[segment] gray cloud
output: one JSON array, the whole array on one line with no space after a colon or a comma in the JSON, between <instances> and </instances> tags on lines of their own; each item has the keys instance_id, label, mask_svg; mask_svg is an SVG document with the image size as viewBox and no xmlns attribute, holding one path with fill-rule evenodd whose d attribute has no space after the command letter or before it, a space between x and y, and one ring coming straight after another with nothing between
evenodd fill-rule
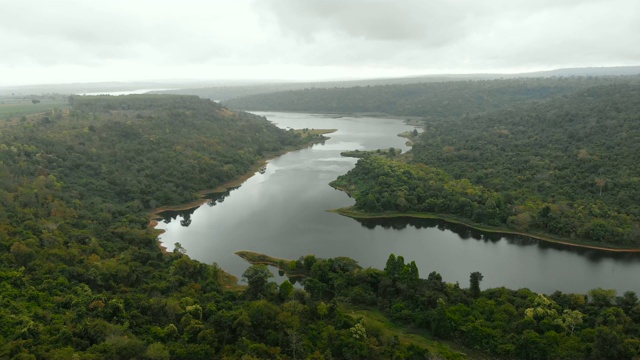
<instances>
[{"instance_id":1,"label":"gray cloud","mask_svg":"<svg viewBox=\"0 0 640 360\"><path fill-rule=\"evenodd\" d=\"M260 2L277 22L283 33L297 39L301 45L314 47L320 56L313 57L314 63L337 60L349 64L359 61L383 64L415 67L430 62L435 67L449 66L454 68L474 63L484 68L535 66L542 67L584 64L588 61L612 63L640 60L640 53L631 44L639 40L640 13L635 2L622 0L562 1L420 1L416 0L396 1L361 0L347 2L335 0L323 1L268 0Z\"/></svg>"},{"instance_id":2,"label":"gray cloud","mask_svg":"<svg viewBox=\"0 0 640 360\"><path fill-rule=\"evenodd\" d=\"M464 13L455 3L443 1L428 2L412 0L398 1L341 1L337 0L317 1L268 0L259 3L269 8L283 29L289 30L293 35L309 40L321 33L331 33L342 36L370 41L415 41L436 46L456 38L465 32Z\"/></svg>"},{"instance_id":3,"label":"gray cloud","mask_svg":"<svg viewBox=\"0 0 640 360\"><path fill-rule=\"evenodd\" d=\"M57 82L63 71L79 78L72 81L103 79L205 77L245 77L282 78L330 76L335 77L358 73L362 76L382 76L427 73L489 71L518 71L577 66L637 65L640 61L640 14L636 0L489 0L485 1L469 0L348 0L224 0L216 1L194 0L113 0L102 2L76 0L42 1L26 1L0 0L0 45L3 51L0 61L0 86L5 82L36 81L45 77Z\"/></svg>"}]
</instances>

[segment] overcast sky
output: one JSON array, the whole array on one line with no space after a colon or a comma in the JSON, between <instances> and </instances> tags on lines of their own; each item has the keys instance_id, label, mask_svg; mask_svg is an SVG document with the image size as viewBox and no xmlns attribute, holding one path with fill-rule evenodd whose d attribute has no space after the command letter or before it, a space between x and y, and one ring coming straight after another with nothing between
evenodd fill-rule
<instances>
[{"instance_id":1,"label":"overcast sky","mask_svg":"<svg viewBox=\"0 0 640 360\"><path fill-rule=\"evenodd\" d=\"M314 80L400 76L424 74L533 71L569 67L640 65L640 0L450 0L180 0L0 0L0 87L8 85L81 82L180 79L283 79Z\"/></svg>"}]
</instances>

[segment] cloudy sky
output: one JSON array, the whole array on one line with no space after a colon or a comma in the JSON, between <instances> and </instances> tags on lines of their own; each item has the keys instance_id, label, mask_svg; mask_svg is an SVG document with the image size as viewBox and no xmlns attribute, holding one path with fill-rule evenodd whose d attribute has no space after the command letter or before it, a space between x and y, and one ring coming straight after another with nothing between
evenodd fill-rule
<instances>
[{"instance_id":1,"label":"cloudy sky","mask_svg":"<svg viewBox=\"0 0 640 360\"><path fill-rule=\"evenodd\" d=\"M445 73L514 72L545 70L567 67L640 65L640 2L636 0L279 0L28 0L0 0L0 86L27 84L111 81L183 79L270 79L315 80L381 77Z\"/></svg>"}]
</instances>

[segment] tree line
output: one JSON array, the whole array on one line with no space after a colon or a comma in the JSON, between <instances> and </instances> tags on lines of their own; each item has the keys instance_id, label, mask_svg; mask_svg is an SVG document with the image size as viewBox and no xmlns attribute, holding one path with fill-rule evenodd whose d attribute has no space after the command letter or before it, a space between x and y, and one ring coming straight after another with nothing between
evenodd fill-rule
<instances>
[{"instance_id":1,"label":"tree line","mask_svg":"<svg viewBox=\"0 0 640 360\"><path fill-rule=\"evenodd\" d=\"M347 87L343 88L310 88L252 95L226 100L224 104L232 108L247 110L313 112L328 113L381 113L399 116L413 116L427 119L438 118L449 118L508 108L519 103L535 100L541 100L572 93L595 86L623 83L640 83L640 76L623 76L619 77L569 77L547 78L526 78L491 80L476 80L407 84Z\"/></svg>"}]
</instances>

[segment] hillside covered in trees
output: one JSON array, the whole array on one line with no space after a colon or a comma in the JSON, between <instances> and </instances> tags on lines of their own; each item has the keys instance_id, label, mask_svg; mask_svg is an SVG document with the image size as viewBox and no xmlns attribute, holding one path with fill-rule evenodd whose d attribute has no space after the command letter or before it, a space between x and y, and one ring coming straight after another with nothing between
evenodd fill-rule
<instances>
[{"instance_id":1,"label":"hillside covered in trees","mask_svg":"<svg viewBox=\"0 0 640 360\"><path fill-rule=\"evenodd\" d=\"M436 118L425 121L425 131L414 145L409 163L374 157L361 160L353 171L337 180L334 185L350 192L357 200L356 208L366 212L428 212L454 215L477 223L523 231L550 235L556 238L616 247L640 247L640 168L635 156L640 152L640 85L617 84L595 87L545 101L515 106L511 109L475 115L444 119Z\"/></svg>"},{"instance_id":2,"label":"hillside covered in trees","mask_svg":"<svg viewBox=\"0 0 640 360\"><path fill-rule=\"evenodd\" d=\"M4 132L3 155L16 157L4 161L5 165L22 161L23 167L11 173L18 176L37 175L54 177L65 185L65 192L73 194L87 206L100 208L115 203L126 204L135 211L153 209L159 205L180 204L197 199L197 191L214 188L247 172L263 157L282 151L288 147L301 145L304 140L276 127L264 119L247 113L234 113L210 101L191 96L136 95L123 97L98 96L94 97L72 97L70 101L74 108L69 111L56 110L51 115L40 117Z\"/></svg>"}]
</instances>

